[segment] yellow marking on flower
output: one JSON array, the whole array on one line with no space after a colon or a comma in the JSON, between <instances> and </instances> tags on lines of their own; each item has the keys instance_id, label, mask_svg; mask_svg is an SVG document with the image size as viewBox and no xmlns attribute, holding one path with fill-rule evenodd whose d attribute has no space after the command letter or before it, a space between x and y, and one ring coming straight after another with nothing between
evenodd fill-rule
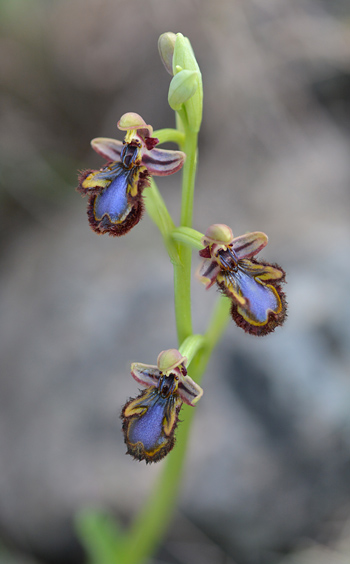
<instances>
[{"instance_id":1,"label":"yellow marking on flower","mask_svg":"<svg viewBox=\"0 0 350 564\"><path fill-rule=\"evenodd\" d=\"M128 417L134 415L139 415L143 414L147 411L147 407L146 407L138 405L136 401L128 405L126 409L125 410L125 417ZM136 402L136 407L135 405Z\"/></svg>"},{"instance_id":2,"label":"yellow marking on flower","mask_svg":"<svg viewBox=\"0 0 350 564\"><path fill-rule=\"evenodd\" d=\"M104 179L99 178L97 181L95 178L96 174L99 174L99 170L98 172L94 172L90 174L86 177L82 183L82 187L86 189L91 188L96 188L97 186L102 187L106 187L111 183L111 179L110 178Z\"/></svg>"}]
</instances>

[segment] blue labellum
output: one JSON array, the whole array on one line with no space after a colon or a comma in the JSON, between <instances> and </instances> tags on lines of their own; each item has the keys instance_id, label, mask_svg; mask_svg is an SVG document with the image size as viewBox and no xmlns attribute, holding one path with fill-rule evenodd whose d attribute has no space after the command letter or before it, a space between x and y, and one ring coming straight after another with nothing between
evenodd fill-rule
<instances>
[{"instance_id":1,"label":"blue labellum","mask_svg":"<svg viewBox=\"0 0 350 564\"><path fill-rule=\"evenodd\" d=\"M96 220L101 220L106 214L111 222L116 223L125 217L126 213L130 210L130 205L128 202L127 195L129 171L124 170L121 166L118 172L118 174L108 187L101 193L97 195L94 205L94 215Z\"/></svg>"},{"instance_id":2,"label":"blue labellum","mask_svg":"<svg viewBox=\"0 0 350 564\"><path fill-rule=\"evenodd\" d=\"M271 288L265 285L260 284L256 279L239 268L235 274L235 278L244 298L249 299L249 315L259 323L265 323L268 318L268 312L277 310L279 305L276 296Z\"/></svg>"},{"instance_id":3,"label":"blue labellum","mask_svg":"<svg viewBox=\"0 0 350 564\"><path fill-rule=\"evenodd\" d=\"M82 189L92 186L93 193L90 196L88 208L88 212L89 222L93 230L99 233L108 233L114 236L120 236L128 232L140 220L143 211L142 192L144 188L148 185L148 175L147 170L143 167L134 166L128 170L122 163L112 163L104 170L92 174L82 181ZM99 188L98 181L103 185ZM97 188L94 189L95 184Z\"/></svg>"},{"instance_id":4,"label":"blue labellum","mask_svg":"<svg viewBox=\"0 0 350 564\"><path fill-rule=\"evenodd\" d=\"M131 421L128 434L129 441L134 444L141 442L146 451L151 451L165 443L168 439L163 431L163 421L168 402L172 400L172 398L162 398L155 389L153 393L153 401L148 407L144 415L140 416L137 420L136 418Z\"/></svg>"},{"instance_id":5,"label":"blue labellum","mask_svg":"<svg viewBox=\"0 0 350 564\"><path fill-rule=\"evenodd\" d=\"M135 399L130 400L124 407L122 413L122 418L124 419L123 428L125 439L129 454L133 455L137 460L146 460L146 462L154 462L160 460L173 448L175 441L174 435L182 402L179 396L169 386L169 382L165 382L161 381L159 387L151 387L144 391Z\"/></svg>"}]
</instances>

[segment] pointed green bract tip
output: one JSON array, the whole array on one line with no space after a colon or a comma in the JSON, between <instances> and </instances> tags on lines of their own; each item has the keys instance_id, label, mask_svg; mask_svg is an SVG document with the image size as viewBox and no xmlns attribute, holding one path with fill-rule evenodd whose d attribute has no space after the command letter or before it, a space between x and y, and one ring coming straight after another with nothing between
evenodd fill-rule
<instances>
[{"instance_id":1,"label":"pointed green bract tip","mask_svg":"<svg viewBox=\"0 0 350 564\"><path fill-rule=\"evenodd\" d=\"M173 75L173 57L176 39L176 35L171 32L167 32L162 34L159 38L158 43L158 48L161 59L166 69L169 74Z\"/></svg>"},{"instance_id":2,"label":"pointed green bract tip","mask_svg":"<svg viewBox=\"0 0 350 564\"><path fill-rule=\"evenodd\" d=\"M198 63L197 62L190 42L188 38L183 36L184 35L180 33L176 33L176 40L174 48L173 65L173 71L176 75L176 66L189 70L195 70L199 71Z\"/></svg>"},{"instance_id":3,"label":"pointed green bract tip","mask_svg":"<svg viewBox=\"0 0 350 564\"><path fill-rule=\"evenodd\" d=\"M158 356L157 360L157 364L158 368L161 372L167 372L175 368L187 360L185 356L184 358L177 349L170 349L161 352Z\"/></svg>"},{"instance_id":4,"label":"pointed green bract tip","mask_svg":"<svg viewBox=\"0 0 350 564\"><path fill-rule=\"evenodd\" d=\"M174 76L170 84L168 96L168 101L170 106L173 110L178 111L184 103L188 101L192 97L196 91L199 85L199 75L198 71L183 70Z\"/></svg>"}]
</instances>

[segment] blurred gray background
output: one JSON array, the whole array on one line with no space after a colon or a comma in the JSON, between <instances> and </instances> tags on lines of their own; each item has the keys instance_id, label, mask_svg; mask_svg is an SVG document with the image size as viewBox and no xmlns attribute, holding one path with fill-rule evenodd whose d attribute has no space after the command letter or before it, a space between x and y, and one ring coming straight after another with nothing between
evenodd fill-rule
<instances>
[{"instance_id":1,"label":"blurred gray background","mask_svg":"<svg viewBox=\"0 0 350 564\"><path fill-rule=\"evenodd\" d=\"M157 54L157 36L168 30L189 36L204 76L204 107L193 227L203 232L212 223L229 223L235 235L260 229L269 235L269 244L263 255L268 261L280 263L287 271L289 316L283 329L261 339L248 336L231 323L211 362L203 383L206 394L199 403L175 522L153 562L170 564L344 564L350 560L350 349L349 251L350 155L350 2L343 0L93 0L1 0L0 5L0 261L1 363L0 386L0 510L1 564L79 564L84 560L71 524L76 511L87 506L106 507L125 522L133 516L160 473L162 465L147 466L126 456L118 418L122 404L138 390L129 373L131 361L154 363L159 351L176 346L172 297L172 269L154 225L147 217L122 240L96 235L88 227L85 201L75 191L77 169L101 167L104 161L90 149L90 139L97 136L122 138L115 124L125 111L138 111L154 128L173 127L174 116L167 104L169 79ZM195 331L203 331L217 295L193 282ZM179 215L179 173L157 183L176 221Z\"/></svg>"}]
</instances>

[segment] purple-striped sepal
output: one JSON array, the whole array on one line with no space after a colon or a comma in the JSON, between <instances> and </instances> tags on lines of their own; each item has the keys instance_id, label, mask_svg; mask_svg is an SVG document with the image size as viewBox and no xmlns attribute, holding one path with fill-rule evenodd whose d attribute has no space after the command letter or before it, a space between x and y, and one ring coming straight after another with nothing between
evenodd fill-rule
<instances>
[{"instance_id":1,"label":"purple-striped sepal","mask_svg":"<svg viewBox=\"0 0 350 564\"><path fill-rule=\"evenodd\" d=\"M131 374L137 382L146 388L137 398L129 400L123 408L121 416L123 420L123 431L128 453L138 460L144 460L148 463L159 461L170 452L175 443L175 430L178 423L178 415L183 403L194 406L203 394L203 390L187 375L186 360L175 348L161 352L158 357L157 366L135 363L131 367Z\"/></svg>"},{"instance_id":2,"label":"purple-striped sepal","mask_svg":"<svg viewBox=\"0 0 350 564\"><path fill-rule=\"evenodd\" d=\"M215 282L221 291L231 299L231 314L234 321L248 333L260 336L268 334L285 321L287 301L280 285L285 282L285 272L279 265L255 260L254 257L267 245L268 239L264 233L260 232L250 233L234 238L231 230L227 225L215 224L208 228L202 240L204 249L198 252L203 259L198 271L198 277L209 289Z\"/></svg>"}]
</instances>

